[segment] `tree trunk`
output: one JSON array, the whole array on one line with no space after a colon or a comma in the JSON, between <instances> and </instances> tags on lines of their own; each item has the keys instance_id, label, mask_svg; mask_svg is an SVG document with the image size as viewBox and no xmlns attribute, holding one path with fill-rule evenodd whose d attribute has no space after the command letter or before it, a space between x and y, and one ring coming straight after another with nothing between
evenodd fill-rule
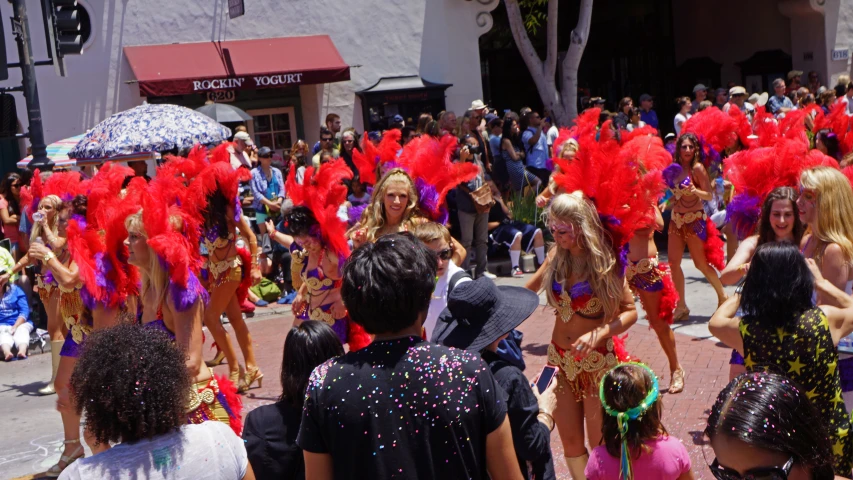
<instances>
[{"instance_id":1,"label":"tree trunk","mask_svg":"<svg viewBox=\"0 0 853 480\"><path fill-rule=\"evenodd\" d=\"M548 5L546 38L547 42L546 59L543 61L534 48L525 27L518 0L505 0L509 23L514 41L532 77L544 106L551 114L556 125L561 126L568 126L577 115L577 74L580 61L587 42L591 20L593 0L581 0L581 4L578 24L572 32L571 44L562 65L562 77L559 82L560 88L557 88L556 68L557 62L558 0L549 0Z\"/></svg>"},{"instance_id":2,"label":"tree trunk","mask_svg":"<svg viewBox=\"0 0 853 480\"><path fill-rule=\"evenodd\" d=\"M579 65L589 36L593 4L593 0L581 0L578 22L575 28L571 33L571 42L562 66L562 77L561 82L562 102L564 109L567 113L567 121L571 123L577 116L577 81Z\"/></svg>"}]
</instances>

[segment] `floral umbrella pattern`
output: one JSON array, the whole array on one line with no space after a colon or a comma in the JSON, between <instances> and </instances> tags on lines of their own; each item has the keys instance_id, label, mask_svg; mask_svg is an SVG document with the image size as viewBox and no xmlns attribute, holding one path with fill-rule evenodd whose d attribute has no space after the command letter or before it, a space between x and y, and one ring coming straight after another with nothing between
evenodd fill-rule
<instances>
[{"instance_id":1,"label":"floral umbrella pattern","mask_svg":"<svg viewBox=\"0 0 853 480\"><path fill-rule=\"evenodd\" d=\"M68 154L70 158L83 159L105 159L154 152L161 152L175 149L190 148L196 144L211 146L216 145L228 139L231 135L231 130L207 116L188 108L169 104L145 104L113 115L90 130Z\"/></svg>"}]
</instances>

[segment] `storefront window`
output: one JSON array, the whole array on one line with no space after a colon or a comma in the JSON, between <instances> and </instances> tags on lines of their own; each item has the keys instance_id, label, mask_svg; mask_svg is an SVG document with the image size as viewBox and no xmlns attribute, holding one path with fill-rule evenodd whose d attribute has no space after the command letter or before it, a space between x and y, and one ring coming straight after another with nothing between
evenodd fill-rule
<instances>
[{"instance_id":1,"label":"storefront window","mask_svg":"<svg viewBox=\"0 0 853 480\"><path fill-rule=\"evenodd\" d=\"M253 122L252 134L255 142L258 147L265 146L269 147L280 154L289 151L295 141L296 130L295 132L294 110L291 106L287 108L272 109L253 111L247 112L253 116Z\"/></svg>"}]
</instances>

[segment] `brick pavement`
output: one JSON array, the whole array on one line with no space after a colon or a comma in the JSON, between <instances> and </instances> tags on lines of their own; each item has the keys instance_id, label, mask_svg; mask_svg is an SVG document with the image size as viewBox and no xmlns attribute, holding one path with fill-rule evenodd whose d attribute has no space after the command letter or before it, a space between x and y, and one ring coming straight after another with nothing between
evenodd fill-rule
<instances>
[{"instance_id":1,"label":"brick pavement","mask_svg":"<svg viewBox=\"0 0 853 480\"><path fill-rule=\"evenodd\" d=\"M709 409L718 393L727 383L729 350L717 344L716 339L705 339L676 333L677 349L687 375L684 392L677 395L663 394L664 410L663 421L670 434L682 440L690 453L696 479L711 478L703 456L701 438ZM256 350L256 358L265 376L263 387L250 390L244 397L244 413L258 406L276 401L280 391L279 377L284 339L292 324L292 315L288 313L263 317L251 321L250 326ZM547 307L541 307L518 329L525 333L523 346L527 377L535 377L545 363L554 319L552 311ZM637 324L628 333L625 343L630 354L647 363L661 376L661 388L669 388L668 363L659 346L654 332L645 326ZM558 479L570 479L562 455L562 447L556 429L551 437ZM215 368L217 373L227 375L227 366L223 365ZM213 352L205 347L205 358L212 358ZM260 315L267 309L258 309Z\"/></svg>"}]
</instances>

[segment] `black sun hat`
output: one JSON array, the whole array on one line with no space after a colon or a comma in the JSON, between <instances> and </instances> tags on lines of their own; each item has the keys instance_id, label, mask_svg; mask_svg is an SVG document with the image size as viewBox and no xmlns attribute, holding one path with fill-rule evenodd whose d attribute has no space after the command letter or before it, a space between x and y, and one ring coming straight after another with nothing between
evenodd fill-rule
<instances>
[{"instance_id":1,"label":"black sun hat","mask_svg":"<svg viewBox=\"0 0 853 480\"><path fill-rule=\"evenodd\" d=\"M539 305L539 297L536 293L522 287L504 286L497 287L492 280L485 276L473 281L461 283L454 287L448 298L446 309L440 314L431 341L448 346L473 351L480 351L524 322Z\"/></svg>"}]
</instances>

